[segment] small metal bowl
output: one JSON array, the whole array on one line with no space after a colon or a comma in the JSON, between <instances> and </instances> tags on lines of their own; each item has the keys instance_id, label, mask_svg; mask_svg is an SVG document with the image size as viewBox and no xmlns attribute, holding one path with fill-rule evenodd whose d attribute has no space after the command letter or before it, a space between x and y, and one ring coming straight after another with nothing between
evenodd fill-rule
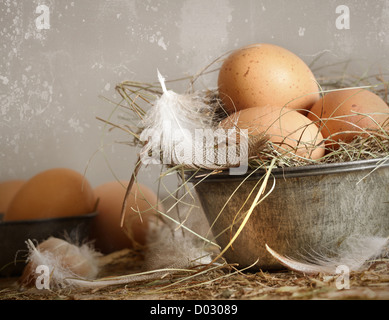
<instances>
[{"instance_id":1,"label":"small metal bowl","mask_svg":"<svg viewBox=\"0 0 389 320\"><path fill-rule=\"evenodd\" d=\"M272 175L275 180L275 187L268 197L255 208L243 230L230 249L225 252L224 256L228 263L238 263L240 267L249 267L258 260L253 269L275 270L284 268L266 251L265 244L280 254L294 256L310 252L323 252L324 247L329 252L335 252L339 243L347 237L357 235L389 237L389 159L373 159L353 162L272 169ZM226 172L208 176L203 182L204 175L189 180L196 185L195 188L204 212L210 224L217 243L223 248L228 244L242 222L242 212L247 212L260 186L261 181L245 205L246 199L260 178L264 177L265 171L261 170L248 177L252 171L242 176L231 176ZM269 191L274 182L270 178L264 194ZM238 222L231 228L232 221ZM216 216L222 211L219 217L215 222ZM239 186L246 177L248 180Z\"/></svg>"},{"instance_id":2,"label":"small metal bowl","mask_svg":"<svg viewBox=\"0 0 389 320\"><path fill-rule=\"evenodd\" d=\"M88 238L90 225L92 220L98 213L95 212L79 216L59 218L15 221L2 221L2 214L0 214L0 277L6 277L19 276L22 272L25 265L26 255L28 252L27 247L25 242L29 239L33 241L40 242L52 236L73 241L77 240L81 241Z\"/></svg>"}]
</instances>

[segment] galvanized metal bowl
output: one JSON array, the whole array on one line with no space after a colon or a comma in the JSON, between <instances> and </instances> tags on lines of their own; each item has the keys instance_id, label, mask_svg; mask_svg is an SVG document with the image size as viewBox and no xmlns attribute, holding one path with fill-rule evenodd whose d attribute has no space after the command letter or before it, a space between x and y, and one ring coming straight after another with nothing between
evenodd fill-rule
<instances>
[{"instance_id":1,"label":"galvanized metal bowl","mask_svg":"<svg viewBox=\"0 0 389 320\"><path fill-rule=\"evenodd\" d=\"M225 252L224 256L228 263L238 263L240 267L249 267L258 260L253 269L275 270L283 268L266 250L265 243L280 254L292 256L311 252L323 252L324 248L330 252L336 252L339 243L347 237L355 235L376 236L389 236L389 159L374 159L353 162L273 169L265 193L269 191L275 178L275 188L264 201L255 208L249 220L231 248ZM203 176L190 179L194 185L204 212L210 224L217 243L224 249L241 224L243 213L248 210L261 184L252 192L258 180L266 174L262 169L249 176L252 171L243 176L230 176L227 172L209 176L202 182ZM250 199L245 203L251 191Z\"/></svg>"}]
</instances>

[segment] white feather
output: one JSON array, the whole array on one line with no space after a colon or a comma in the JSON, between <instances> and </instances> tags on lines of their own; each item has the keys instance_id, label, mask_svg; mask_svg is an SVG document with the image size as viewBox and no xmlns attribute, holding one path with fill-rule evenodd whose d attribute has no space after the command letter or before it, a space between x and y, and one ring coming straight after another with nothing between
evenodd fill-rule
<instances>
[{"instance_id":1,"label":"white feather","mask_svg":"<svg viewBox=\"0 0 389 320\"><path fill-rule=\"evenodd\" d=\"M217 127L213 121L214 108L206 103L199 94L178 94L171 90L166 89L165 80L158 70L158 76L163 92L147 113L142 122L143 131L140 136L140 140L146 142L141 152L142 163L155 163L159 164L162 156L163 164L183 165L193 168L219 169L239 165L241 160L247 158L248 148L244 145L241 135L239 145L231 133Z\"/></svg>"},{"instance_id":2,"label":"white feather","mask_svg":"<svg viewBox=\"0 0 389 320\"><path fill-rule=\"evenodd\" d=\"M29 251L27 263L22 276L19 282L24 286L33 285L39 275L36 271L38 266L42 266L47 267L50 275L49 288L61 288L70 285L69 278L76 278L92 279L96 277L99 271L98 257L102 255L96 252L89 244L85 244L78 246L61 239L51 237L36 246L30 239L26 241L27 247Z\"/></svg>"},{"instance_id":3,"label":"white feather","mask_svg":"<svg viewBox=\"0 0 389 320\"><path fill-rule=\"evenodd\" d=\"M100 288L108 286L128 284L140 281L148 281L165 277L179 271L189 272L195 266L211 263L211 259L212 250L208 250L204 242L190 232L182 228L176 228L176 223L171 223L161 224L160 221L151 221L148 237L148 248L145 254L144 269L145 271L133 274L103 278L93 280L69 279L72 284L80 288L84 288L88 289L95 288ZM181 208L176 210L175 214L179 214L188 215L188 222L194 230L195 229L202 233L208 231L208 225L205 217L201 215L201 209L188 207L187 205L179 205ZM189 218L189 213L191 213L191 218Z\"/></svg>"},{"instance_id":4,"label":"white feather","mask_svg":"<svg viewBox=\"0 0 389 320\"><path fill-rule=\"evenodd\" d=\"M361 271L362 269L368 262L370 260L386 256L389 239L387 238L372 236L350 236L342 242L334 254L322 254L316 251L308 254L302 255L298 258L279 254L266 244L266 248L269 253L284 266L294 271L306 274L328 274L332 275L336 273L337 268L341 266L345 266L351 271Z\"/></svg>"}]
</instances>

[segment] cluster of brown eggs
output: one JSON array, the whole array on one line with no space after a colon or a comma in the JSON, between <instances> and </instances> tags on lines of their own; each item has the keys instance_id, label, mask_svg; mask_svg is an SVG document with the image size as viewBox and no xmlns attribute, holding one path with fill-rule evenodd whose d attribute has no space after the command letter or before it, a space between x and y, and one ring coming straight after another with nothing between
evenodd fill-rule
<instances>
[{"instance_id":1,"label":"cluster of brown eggs","mask_svg":"<svg viewBox=\"0 0 389 320\"><path fill-rule=\"evenodd\" d=\"M96 248L103 253L108 253L125 248L134 247L135 243L143 245L146 243L146 237L149 227L149 220L160 208L156 194L145 185L139 184L134 185L128 198L125 219L123 228L120 227L120 219L128 181L113 181L105 183L93 188L84 175L74 170L63 168L54 168L39 173L28 180L13 180L0 183L0 212L4 213L3 221L14 221L74 217L96 212L98 213L93 219L91 226L90 239L95 241Z\"/></svg>"},{"instance_id":2,"label":"cluster of brown eggs","mask_svg":"<svg viewBox=\"0 0 389 320\"><path fill-rule=\"evenodd\" d=\"M229 127L235 126L241 129L248 129L250 135L266 134L277 150L284 154L312 159L320 159L325 153L325 147L336 147L335 141L349 142L357 135L376 130L387 124L389 113L389 107L379 96L365 89L350 89L338 90L323 94L313 73L303 60L293 53L281 47L270 44L256 44L236 50L225 59L219 72L218 83L219 95L229 116L220 124L224 127Z\"/></svg>"}]
</instances>

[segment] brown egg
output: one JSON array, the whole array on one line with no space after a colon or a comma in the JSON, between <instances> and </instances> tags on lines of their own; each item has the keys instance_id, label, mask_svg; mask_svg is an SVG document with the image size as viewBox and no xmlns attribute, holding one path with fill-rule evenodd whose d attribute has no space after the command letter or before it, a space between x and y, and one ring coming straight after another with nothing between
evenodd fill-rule
<instances>
[{"instance_id":1,"label":"brown egg","mask_svg":"<svg viewBox=\"0 0 389 320\"><path fill-rule=\"evenodd\" d=\"M218 80L219 94L229 114L238 111L248 108L270 106L286 106L293 109L308 109L320 98L319 93L319 89L312 72L306 64L297 56L293 53L281 47L270 44L255 44L237 50L227 57L220 69Z\"/></svg>"},{"instance_id":2,"label":"brown egg","mask_svg":"<svg viewBox=\"0 0 389 320\"><path fill-rule=\"evenodd\" d=\"M308 118L316 122L321 128L321 132L324 138L328 140L328 144L331 144L331 141L340 141L349 142L353 140L356 135L368 135L361 132L366 131L370 131L380 129L379 125L383 125L385 121L388 125L389 111L389 107L379 96L365 89L350 89L330 92L314 104L309 113Z\"/></svg>"},{"instance_id":3,"label":"brown egg","mask_svg":"<svg viewBox=\"0 0 389 320\"><path fill-rule=\"evenodd\" d=\"M126 248L132 248L137 245L145 245L146 243L150 220L157 212L156 208L162 210L155 193L144 185L138 183L134 185L130 194L127 200L127 208L123 228L120 227L120 221L123 202L125 198L126 191L129 181L112 181L103 184L95 188L95 194L98 199L98 204L97 208L98 214L94 219L91 231L91 238L96 241L95 244L96 248L105 254Z\"/></svg>"},{"instance_id":4,"label":"brown egg","mask_svg":"<svg viewBox=\"0 0 389 320\"><path fill-rule=\"evenodd\" d=\"M15 195L19 190L21 187L25 182L25 180L12 180L8 181L5 181L1 183L0 184L0 213L5 213L10 203Z\"/></svg>"},{"instance_id":5,"label":"brown egg","mask_svg":"<svg viewBox=\"0 0 389 320\"><path fill-rule=\"evenodd\" d=\"M4 220L10 221L17 220L25 220L51 218L67 217L81 215L93 212L96 202L93 190L88 182L83 175L73 170L64 168L55 168L40 173L33 177L25 183L15 195L8 208L5 214Z\"/></svg>"},{"instance_id":6,"label":"brown egg","mask_svg":"<svg viewBox=\"0 0 389 320\"><path fill-rule=\"evenodd\" d=\"M230 116L221 122L221 126L225 128L230 128L235 125L240 129L248 129L249 136L256 136L262 134L266 134L269 139L280 153L290 155L290 153L306 158L315 159L321 158L325 152L324 148L320 145L323 139L317 126L305 116L293 109L278 107L256 107L242 110Z\"/></svg>"}]
</instances>

